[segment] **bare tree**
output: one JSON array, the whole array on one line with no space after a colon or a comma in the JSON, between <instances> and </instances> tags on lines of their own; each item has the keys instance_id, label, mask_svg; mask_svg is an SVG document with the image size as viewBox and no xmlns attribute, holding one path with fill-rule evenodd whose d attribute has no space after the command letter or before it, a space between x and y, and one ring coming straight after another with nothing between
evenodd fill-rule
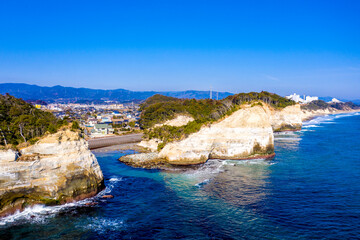
<instances>
[{"instance_id":1,"label":"bare tree","mask_svg":"<svg viewBox=\"0 0 360 240\"><path fill-rule=\"evenodd\" d=\"M24 140L24 142L27 142L26 139L23 134L23 125L21 124L19 124L20 132L20 134Z\"/></svg>"},{"instance_id":2,"label":"bare tree","mask_svg":"<svg viewBox=\"0 0 360 240\"><path fill-rule=\"evenodd\" d=\"M4 140L5 144L6 147L7 145L7 141L5 136L1 128L0 127L0 131Z\"/></svg>"}]
</instances>

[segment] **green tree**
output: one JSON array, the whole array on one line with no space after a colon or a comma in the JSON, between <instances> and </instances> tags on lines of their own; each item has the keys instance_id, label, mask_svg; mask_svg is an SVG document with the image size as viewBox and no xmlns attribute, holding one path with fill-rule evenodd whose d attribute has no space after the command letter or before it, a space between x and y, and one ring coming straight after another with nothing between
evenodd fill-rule
<instances>
[{"instance_id":1,"label":"green tree","mask_svg":"<svg viewBox=\"0 0 360 240\"><path fill-rule=\"evenodd\" d=\"M129 122L128 126L130 126L132 128L136 127L135 126L135 121L130 121L132 122Z\"/></svg>"},{"instance_id":2,"label":"green tree","mask_svg":"<svg viewBox=\"0 0 360 240\"><path fill-rule=\"evenodd\" d=\"M79 125L78 121L73 121L72 124L71 128L72 130L76 130L80 129L80 125Z\"/></svg>"}]
</instances>

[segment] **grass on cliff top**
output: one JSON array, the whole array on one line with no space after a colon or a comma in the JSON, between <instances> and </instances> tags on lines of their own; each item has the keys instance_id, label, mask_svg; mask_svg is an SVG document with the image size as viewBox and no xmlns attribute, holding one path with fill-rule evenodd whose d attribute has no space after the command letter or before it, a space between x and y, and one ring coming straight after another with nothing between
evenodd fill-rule
<instances>
[{"instance_id":1,"label":"grass on cliff top","mask_svg":"<svg viewBox=\"0 0 360 240\"><path fill-rule=\"evenodd\" d=\"M218 100L204 99L200 100L190 99L181 99L159 95L159 94L149 98L140 106L141 114L140 125L143 130L144 128L145 138L149 139L156 138L162 140L163 144L159 144L159 150L169 142L182 139L186 137L190 134L199 131L204 124L209 124L222 118L227 115L229 115L240 108L240 105L247 103L260 104L255 102L263 102L275 108L280 109L288 106L295 105L294 101L287 99L275 94L263 91L259 93L255 92L246 93L242 93L230 96L222 100ZM188 115L193 117L194 121L190 122L184 126L176 127L164 125L164 126L152 128L155 124L160 123L173 118L179 114Z\"/></svg>"}]
</instances>

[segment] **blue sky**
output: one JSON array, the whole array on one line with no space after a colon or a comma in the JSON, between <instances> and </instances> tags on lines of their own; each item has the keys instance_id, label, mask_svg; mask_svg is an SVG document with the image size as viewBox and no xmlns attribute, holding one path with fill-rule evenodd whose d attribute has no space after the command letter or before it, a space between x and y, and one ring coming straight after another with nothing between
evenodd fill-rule
<instances>
[{"instance_id":1,"label":"blue sky","mask_svg":"<svg viewBox=\"0 0 360 240\"><path fill-rule=\"evenodd\" d=\"M167 1L19 1L0 1L0 82L21 82L47 86L57 85L108 89L123 88L133 90L185 90L190 89L207 90L211 87L219 91L242 92L266 90L284 95L296 92L302 94L354 99L360 99L360 1L246 1L179 1L175 0Z\"/></svg>"}]
</instances>

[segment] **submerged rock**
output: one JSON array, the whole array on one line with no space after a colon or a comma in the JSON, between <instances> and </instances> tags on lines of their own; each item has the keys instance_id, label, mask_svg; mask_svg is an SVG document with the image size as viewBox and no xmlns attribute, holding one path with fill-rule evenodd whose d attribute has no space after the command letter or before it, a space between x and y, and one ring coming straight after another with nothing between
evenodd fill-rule
<instances>
[{"instance_id":1,"label":"submerged rock","mask_svg":"<svg viewBox=\"0 0 360 240\"><path fill-rule=\"evenodd\" d=\"M91 153L85 140L81 138L78 133L66 130L45 137L35 144L20 150L20 157L16 160L16 155L15 151L9 150L0 150L0 217L22 209L29 205L38 204L56 205L91 197L95 195L104 188L104 182L102 172L95 156Z\"/></svg>"},{"instance_id":2,"label":"submerged rock","mask_svg":"<svg viewBox=\"0 0 360 240\"><path fill-rule=\"evenodd\" d=\"M124 163L130 166L141 168L146 168L150 169L157 168L162 168L163 166L167 164L167 162L163 159L159 158L159 154L155 152L151 152L153 153L146 153L134 154L122 156L119 160Z\"/></svg>"},{"instance_id":3,"label":"submerged rock","mask_svg":"<svg viewBox=\"0 0 360 240\"><path fill-rule=\"evenodd\" d=\"M110 199L115 197L112 195L103 195L102 198L106 199Z\"/></svg>"}]
</instances>

